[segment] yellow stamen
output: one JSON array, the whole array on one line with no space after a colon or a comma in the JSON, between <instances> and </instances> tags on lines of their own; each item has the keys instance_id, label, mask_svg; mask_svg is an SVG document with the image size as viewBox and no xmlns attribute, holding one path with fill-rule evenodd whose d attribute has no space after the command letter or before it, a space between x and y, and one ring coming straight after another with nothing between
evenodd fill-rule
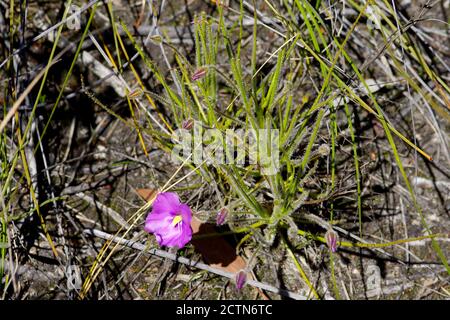
<instances>
[{"instance_id":1,"label":"yellow stamen","mask_svg":"<svg viewBox=\"0 0 450 320\"><path fill-rule=\"evenodd\" d=\"M182 221L182 216L180 215L176 215L178 216L175 216L172 222L172 226L176 226L178 223Z\"/></svg>"}]
</instances>

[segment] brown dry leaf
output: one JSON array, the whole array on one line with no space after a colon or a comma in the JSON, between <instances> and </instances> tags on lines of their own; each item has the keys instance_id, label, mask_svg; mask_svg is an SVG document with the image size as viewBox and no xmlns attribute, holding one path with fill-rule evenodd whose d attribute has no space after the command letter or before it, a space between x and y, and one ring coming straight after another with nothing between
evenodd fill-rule
<instances>
[{"instance_id":1,"label":"brown dry leaf","mask_svg":"<svg viewBox=\"0 0 450 320\"><path fill-rule=\"evenodd\" d=\"M137 193L143 200L148 201L151 199L154 194L158 192L158 190L152 189L137 189L136 191Z\"/></svg>"}]
</instances>

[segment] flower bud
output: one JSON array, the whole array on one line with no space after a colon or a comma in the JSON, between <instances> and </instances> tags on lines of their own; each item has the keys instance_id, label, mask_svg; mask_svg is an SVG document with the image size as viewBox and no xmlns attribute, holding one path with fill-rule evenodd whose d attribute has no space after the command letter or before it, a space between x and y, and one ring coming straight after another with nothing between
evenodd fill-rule
<instances>
[{"instance_id":1,"label":"flower bud","mask_svg":"<svg viewBox=\"0 0 450 320\"><path fill-rule=\"evenodd\" d=\"M243 288L246 283L247 279L247 272L243 269L236 273L235 279L236 285L236 289L239 291Z\"/></svg>"},{"instance_id":2,"label":"flower bud","mask_svg":"<svg viewBox=\"0 0 450 320\"><path fill-rule=\"evenodd\" d=\"M229 212L227 208L225 207L224 207L220 209L216 217L216 225L219 226L220 226L224 224Z\"/></svg>"},{"instance_id":3,"label":"flower bud","mask_svg":"<svg viewBox=\"0 0 450 320\"><path fill-rule=\"evenodd\" d=\"M325 239L328 246L333 253L337 251L338 243L338 238L339 240L338 234L334 231L330 229L330 230L327 231L325 235Z\"/></svg>"},{"instance_id":4,"label":"flower bud","mask_svg":"<svg viewBox=\"0 0 450 320\"><path fill-rule=\"evenodd\" d=\"M194 120L192 119L187 119L182 122L182 128L187 130L191 130L194 124Z\"/></svg>"},{"instance_id":5,"label":"flower bud","mask_svg":"<svg viewBox=\"0 0 450 320\"><path fill-rule=\"evenodd\" d=\"M207 70L206 68L202 67L200 68L198 68L193 74L191 78L192 81L195 81L201 79L206 76Z\"/></svg>"}]
</instances>

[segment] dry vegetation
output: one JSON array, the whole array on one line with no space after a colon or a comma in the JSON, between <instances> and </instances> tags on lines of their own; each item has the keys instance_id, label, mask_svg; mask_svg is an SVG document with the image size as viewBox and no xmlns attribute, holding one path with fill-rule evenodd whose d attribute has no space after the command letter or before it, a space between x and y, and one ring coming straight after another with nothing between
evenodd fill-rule
<instances>
[{"instance_id":1,"label":"dry vegetation","mask_svg":"<svg viewBox=\"0 0 450 320\"><path fill-rule=\"evenodd\" d=\"M3 108L0 136L0 298L9 299L284 299L290 295L315 299L449 299L450 155L450 1L276 0L143 0L65 1L69 6L60 1L0 1L0 100ZM207 128L227 129L278 128L282 142L279 173L266 176L257 165L238 167L217 164L181 165L171 159L171 132L188 120L201 121ZM152 202L145 203L145 193L169 187L190 205L197 219L210 222L224 205L231 211L224 227L209 226L211 241L224 241L235 250L214 265L208 258L215 255L215 243L200 252L195 242L177 252L158 247L154 237L143 232L143 222ZM234 286L233 267L246 262L254 280L238 293ZM323 236L332 227L342 241L336 253L330 253ZM82 286L71 287L66 276L72 265L81 282ZM108 234L131 241L122 247L106 241ZM258 283L286 290L281 294L258 288ZM204 78L192 82L192 75L202 67L207 71ZM207 262L203 270L183 262ZM163 258L154 248L172 254ZM65 8L82 11L67 21L73 12ZM174 262L174 254L187 260Z\"/></svg>"}]
</instances>

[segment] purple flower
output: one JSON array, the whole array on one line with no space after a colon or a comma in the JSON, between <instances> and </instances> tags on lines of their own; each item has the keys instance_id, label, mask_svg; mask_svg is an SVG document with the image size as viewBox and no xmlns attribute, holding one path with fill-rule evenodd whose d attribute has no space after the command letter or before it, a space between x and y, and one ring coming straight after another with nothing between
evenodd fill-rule
<instances>
[{"instance_id":1,"label":"purple flower","mask_svg":"<svg viewBox=\"0 0 450 320\"><path fill-rule=\"evenodd\" d=\"M325 239L328 246L333 253L337 251L338 241L338 234L334 231L330 229L330 230L327 231L325 235Z\"/></svg>"},{"instance_id":2,"label":"purple flower","mask_svg":"<svg viewBox=\"0 0 450 320\"><path fill-rule=\"evenodd\" d=\"M160 246L175 247L182 248L192 239L192 233L191 224L192 214L188 205L181 203L177 194L170 192L167 192L158 194L153 204L153 209L146 218L144 230L155 235L157 241Z\"/></svg>"},{"instance_id":3,"label":"purple flower","mask_svg":"<svg viewBox=\"0 0 450 320\"><path fill-rule=\"evenodd\" d=\"M247 279L247 272L243 269L236 273L235 279L236 285L236 289L239 291L243 288L246 283Z\"/></svg>"}]
</instances>

